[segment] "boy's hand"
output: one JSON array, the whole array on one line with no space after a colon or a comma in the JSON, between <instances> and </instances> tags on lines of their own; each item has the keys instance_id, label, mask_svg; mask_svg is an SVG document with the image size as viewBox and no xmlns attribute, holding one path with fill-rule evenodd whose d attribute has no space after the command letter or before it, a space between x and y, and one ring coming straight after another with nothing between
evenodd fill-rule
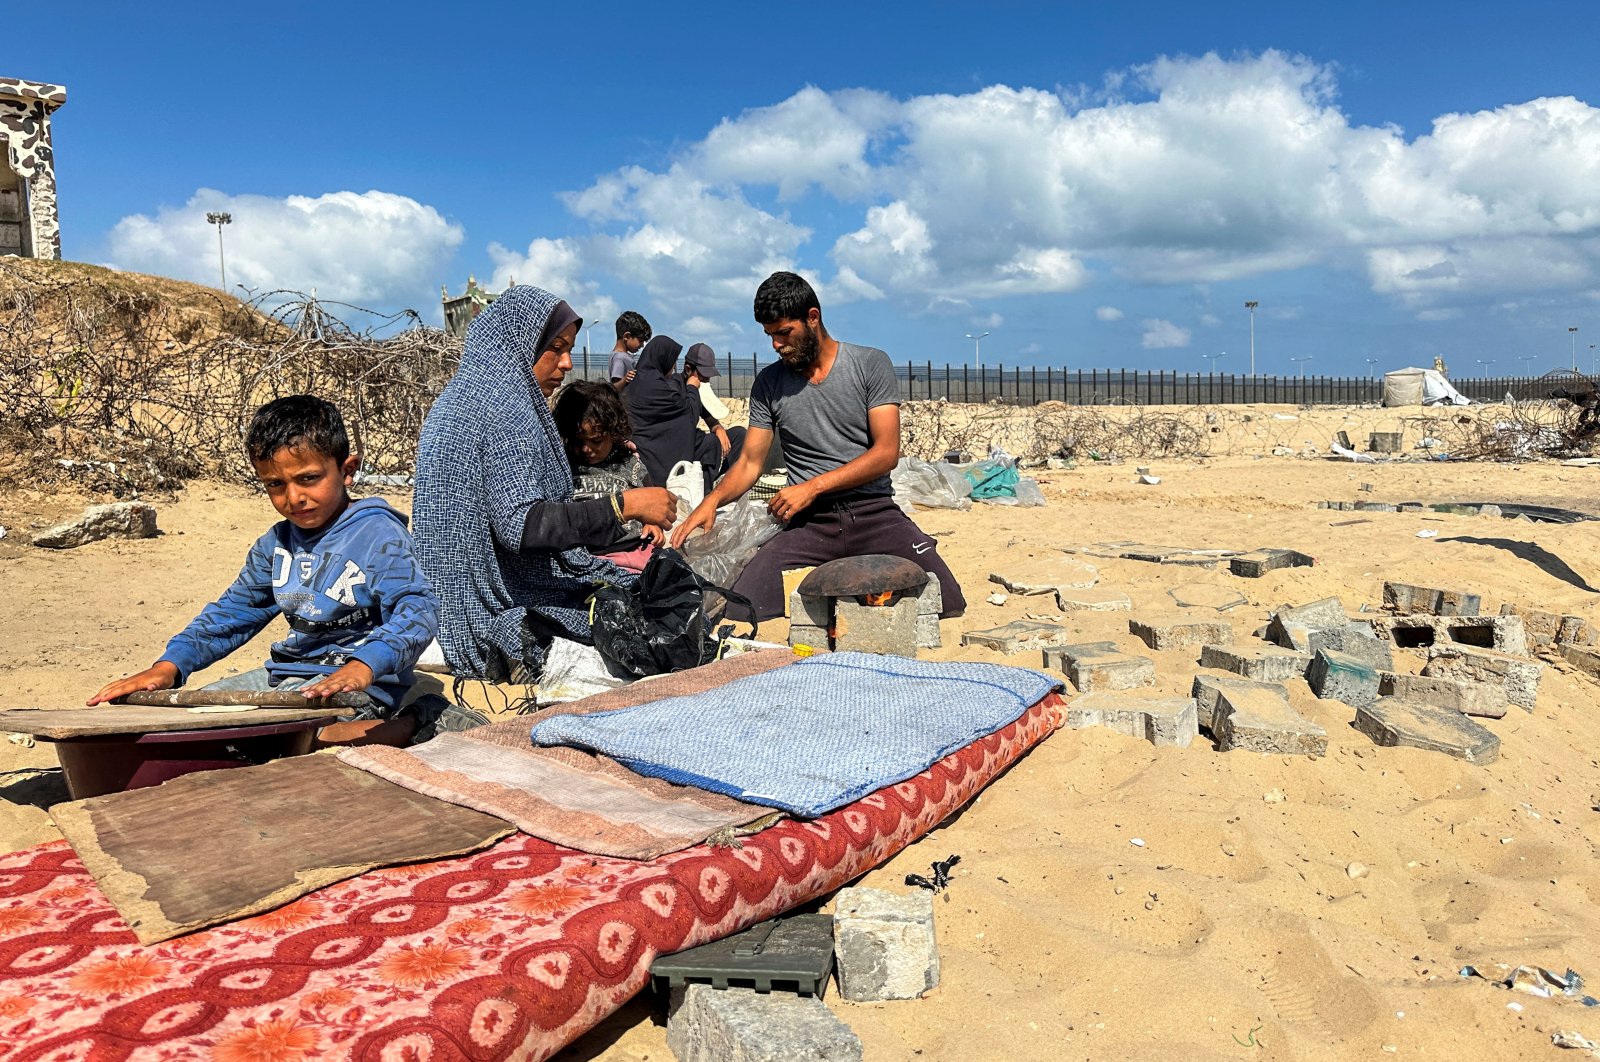
<instances>
[{"instance_id":1,"label":"boy's hand","mask_svg":"<svg viewBox=\"0 0 1600 1062\"><path fill-rule=\"evenodd\" d=\"M646 541L657 547L664 547L666 543L666 530L658 525L644 524L641 537Z\"/></svg>"},{"instance_id":2,"label":"boy's hand","mask_svg":"<svg viewBox=\"0 0 1600 1062\"><path fill-rule=\"evenodd\" d=\"M122 697L134 692L170 689L176 685L179 675L178 668L171 662L161 661L146 670L106 685L85 703L90 707Z\"/></svg>"},{"instance_id":3,"label":"boy's hand","mask_svg":"<svg viewBox=\"0 0 1600 1062\"><path fill-rule=\"evenodd\" d=\"M374 678L372 669L360 661L352 660L318 681L293 691L313 700L347 692L362 692L370 686Z\"/></svg>"}]
</instances>

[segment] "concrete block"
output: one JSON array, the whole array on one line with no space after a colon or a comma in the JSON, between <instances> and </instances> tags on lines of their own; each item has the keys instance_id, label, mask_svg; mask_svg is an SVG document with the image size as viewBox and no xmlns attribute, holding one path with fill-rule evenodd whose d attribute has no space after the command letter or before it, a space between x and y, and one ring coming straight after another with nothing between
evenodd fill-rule
<instances>
[{"instance_id":1,"label":"concrete block","mask_svg":"<svg viewBox=\"0 0 1600 1062\"><path fill-rule=\"evenodd\" d=\"M1354 504L1355 511L1376 512L1400 512L1400 505L1393 503L1359 501Z\"/></svg>"},{"instance_id":2,"label":"concrete block","mask_svg":"<svg viewBox=\"0 0 1600 1062\"><path fill-rule=\"evenodd\" d=\"M1043 662L1045 667L1051 667L1064 672L1075 662L1092 658L1118 654L1120 650L1115 642L1107 640L1098 642L1070 643L1043 648Z\"/></svg>"},{"instance_id":3,"label":"concrete block","mask_svg":"<svg viewBox=\"0 0 1600 1062\"><path fill-rule=\"evenodd\" d=\"M1322 649L1340 649L1343 643L1343 628L1315 629L1300 624L1286 623L1275 615L1266 626L1263 636L1266 640L1285 649L1310 655Z\"/></svg>"},{"instance_id":4,"label":"concrete block","mask_svg":"<svg viewBox=\"0 0 1600 1062\"><path fill-rule=\"evenodd\" d=\"M1000 569L990 573L988 581L1000 584L1010 592L1020 595L1052 594L1064 589L1093 587L1098 580L1098 568L1060 552L1052 552L1036 556L1025 556L1014 559L1005 558Z\"/></svg>"},{"instance_id":5,"label":"concrete block","mask_svg":"<svg viewBox=\"0 0 1600 1062\"><path fill-rule=\"evenodd\" d=\"M1369 436L1369 452L1396 453L1401 452L1403 445L1403 432L1371 432Z\"/></svg>"},{"instance_id":6,"label":"concrete block","mask_svg":"<svg viewBox=\"0 0 1600 1062\"><path fill-rule=\"evenodd\" d=\"M1526 635L1531 647L1543 647L1565 645L1593 645L1596 641L1595 627L1583 617L1572 615L1560 615L1514 604L1506 604L1501 607L1500 616L1516 615L1522 619Z\"/></svg>"},{"instance_id":7,"label":"concrete block","mask_svg":"<svg viewBox=\"0 0 1600 1062\"><path fill-rule=\"evenodd\" d=\"M669 1002L666 1044L680 1062L789 1062L798 1058L813 1062L861 1062L864 1050L858 1037L817 998L777 993L759 993L750 989L717 989L702 983L673 988Z\"/></svg>"},{"instance_id":8,"label":"concrete block","mask_svg":"<svg viewBox=\"0 0 1600 1062\"><path fill-rule=\"evenodd\" d=\"M1345 610L1338 597L1329 597L1298 606L1283 605L1273 615L1287 625L1298 625L1313 629L1324 629L1343 628L1347 622Z\"/></svg>"},{"instance_id":9,"label":"concrete block","mask_svg":"<svg viewBox=\"0 0 1600 1062\"><path fill-rule=\"evenodd\" d=\"M108 538L151 538L158 534L156 508L144 502L120 502L89 506L79 518L49 528L33 536L32 543L38 547L56 549L67 549Z\"/></svg>"},{"instance_id":10,"label":"concrete block","mask_svg":"<svg viewBox=\"0 0 1600 1062\"><path fill-rule=\"evenodd\" d=\"M1379 745L1413 747L1441 752L1479 765L1493 763L1499 755L1499 739L1491 732L1455 710L1390 698L1383 698L1372 704L1358 707L1353 726Z\"/></svg>"},{"instance_id":11,"label":"concrete block","mask_svg":"<svg viewBox=\"0 0 1600 1062\"><path fill-rule=\"evenodd\" d=\"M1101 726L1130 737L1146 740L1157 746L1188 747L1198 733L1197 709L1193 698L1141 698L1133 695L1098 692L1084 694L1069 701L1065 725L1073 729Z\"/></svg>"},{"instance_id":12,"label":"concrete block","mask_svg":"<svg viewBox=\"0 0 1600 1062\"><path fill-rule=\"evenodd\" d=\"M1139 637L1150 647L1158 650L1193 647L1230 642L1233 636L1232 626L1225 621L1205 619L1187 615L1172 614L1168 615L1129 619L1129 631Z\"/></svg>"},{"instance_id":13,"label":"concrete block","mask_svg":"<svg viewBox=\"0 0 1600 1062\"><path fill-rule=\"evenodd\" d=\"M1455 590L1447 590L1388 581L1383 582L1383 607L1402 615L1422 613L1444 616L1478 616L1481 606L1481 595Z\"/></svg>"},{"instance_id":14,"label":"concrete block","mask_svg":"<svg viewBox=\"0 0 1600 1062\"><path fill-rule=\"evenodd\" d=\"M1434 676L1382 673L1380 677L1379 695L1388 697L1455 710L1467 715L1499 719L1505 715L1509 704L1504 689L1500 686Z\"/></svg>"},{"instance_id":15,"label":"concrete block","mask_svg":"<svg viewBox=\"0 0 1600 1062\"><path fill-rule=\"evenodd\" d=\"M927 649L938 648L942 646L942 638L939 615L935 613L919 613L916 617L916 644L919 649Z\"/></svg>"},{"instance_id":16,"label":"concrete block","mask_svg":"<svg viewBox=\"0 0 1600 1062\"><path fill-rule=\"evenodd\" d=\"M1600 653L1593 649L1581 646L1569 645L1562 647L1563 655L1567 662L1571 664L1582 673L1593 679L1600 680Z\"/></svg>"},{"instance_id":17,"label":"concrete block","mask_svg":"<svg viewBox=\"0 0 1600 1062\"><path fill-rule=\"evenodd\" d=\"M905 597L888 606L868 606L847 598L835 599L832 647L836 651L850 651L915 657L917 648L917 598Z\"/></svg>"},{"instance_id":18,"label":"concrete block","mask_svg":"<svg viewBox=\"0 0 1600 1062\"><path fill-rule=\"evenodd\" d=\"M943 611L942 588L938 578L931 576L917 596L917 614L939 616Z\"/></svg>"},{"instance_id":19,"label":"concrete block","mask_svg":"<svg viewBox=\"0 0 1600 1062\"><path fill-rule=\"evenodd\" d=\"M1219 688L1211 728L1220 751L1243 750L1272 754L1325 756L1328 736L1323 727L1303 717L1290 706L1286 694L1277 689L1231 685Z\"/></svg>"},{"instance_id":20,"label":"concrete block","mask_svg":"<svg viewBox=\"0 0 1600 1062\"><path fill-rule=\"evenodd\" d=\"M1314 558L1294 550L1270 548L1253 551L1231 558L1229 564L1231 574L1247 578L1259 578L1271 571L1290 567L1315 566Z\"/></svg>"},{"instance_id":21,"label":"concrete block","mask_svg":"<svg viewBox=\"0 0 1600 1062\"><path fill-rule=\"evenodd\" d=\"M1207 645L1202 648L1199 661L1201 666L1215 668L1264 682L1279 682L1303 676L1311 660L1311 655L1273 646L1246 644L1242 645Z\"/></svg>"},{"instance_id":22,"label":"concrete block","mask_svg":"<svg viewBox=\"0 0 1600 1062\"><path fill-rule=\"evenodd\" d=\"M1545 668L1541 663L1493 650L1455 643L1430 647L1428 661L1422 671L1423 676L1449 678L1498 686L1504 691L1509 702L1531 711L1535 704L1539 684Z\"/></svg>"},{"instance_id":23,"label":"concrete block","mask_svg":"<svg viewBox=\"0 0 1600 1062\"><path fill-rule=\"evenodd\" d=\"M1076 643L1043 651L1044 666L1064 672L1079 692L1131 689L1154 684L1155 664L1150 659L1121 653L1113 641Z\"/></svg>"},{"instance_id":24,"label":"concrete block","mask_svg":"<svg viewBox=\"0 0 1600 1062\"><path fill-rule=\"evenodd\" d=\"M830 642L827 628L802 624L795 624L790 625L787 642L791 647L803 645L816 650L826 651L830 649Z\"/></svg>"},{"instance_id":25,"label":"concrete block","mask_svg":"<svg viewBox=\"0 0 1600 1062\"><path fill-rule=\"evenodd\" d=\"M1085 589L1071 589L1058 591L1056 595L1057 606L1064 612L1085 611L1131 611L1131 601L1125 593L1109 588L1096 587Z\"/></svg>"},{"instance_id":26,"label":"concrete block","mask_svg":"<svg viewBox=\"0 0 1600 1062\"><path fill-rule=\"evenodd\" d=\"M1231 674L1196 673L1190 693L1196 703L1198 724L1203 729L1214 732L1214 719L1216 707L1223 691L1229 689L1253 689L1265 691L1277 697L1288 706L1288 692L1284 686L1235 676Z\"/></svg>"},{"instance_id":27,"label":"concrete block","mask_svg":"<svg viewBox=\"0 0 1600 1062\"><path fill-rule=\"evenodd\" d=\"M1385 670L1394 668L1391 643L1378 637L1368 622L1348 624L1341 633L1337 646L1327 646L1354 658L1376 669Z\"/></svg>"},{"instance_id":28,"label":"concrete block","mask_svg":"<svg viewBox=\"0 0 1600 1062\"><path fill-rule=\"evenodd\" d=\"M789 617L792 625L797 624L827 628L832 625L833 601L829 597L803 595L797 590L791 593L789 599Z\"/></svg>"},{"instance_id":29,"label":"concrete block","mask_svg":"<svg viewBox=\"0 0 1600 1062\"><path fill-rule=\"evenodd\" d=\"M976 645L995 649L1007 653L1065 645L1070 643L1072 632L1065 627L1058 624L1029 620L1017 620L999 627L976 631L969 631L962 634L962 645Z\"/></svg>"},{"instance_id":30,"label":"concrete block","mask_svg":"<svg viewBox=\"0 0 1600 1062\"><path fill-rule=\"evenodd\" d=\"M1521 616L1514 615L1490 616L1436 616L1420 614L1373 618L1374 630L1400 648L1424 649L1432 646L1452 643L1490 649L1515 655L1526 655L1528 647L1526 633Z\"/></svg>"},{"instance_id":31,"label":"concrete block","mask_svg":"<svg viewBox=\"0 0 1600 1062\"><path fill-rule=\"evenodd\" d=\"M935 935L932 893L921 890L904 895L871 888L846 888L836 897L834 923L836 964L842 996L850 1001L865 1002L919 998L923 993L939 985L940 961Z\"/></svg>"},{"instance_id":32,"label":"concrete block","mask_svg":"<svg viewBox=\"0 0 1600 1062\"><path fill-rule=\"evenodd\" d=\"M1378 697L1379 681L1376 669L1348 655L1333 651L1324 650L1317 653L1307 671L1307 679L1313 691L1320 699L1334 699L1353 706L1369 704Z\"/></svg>"}]
</instances>

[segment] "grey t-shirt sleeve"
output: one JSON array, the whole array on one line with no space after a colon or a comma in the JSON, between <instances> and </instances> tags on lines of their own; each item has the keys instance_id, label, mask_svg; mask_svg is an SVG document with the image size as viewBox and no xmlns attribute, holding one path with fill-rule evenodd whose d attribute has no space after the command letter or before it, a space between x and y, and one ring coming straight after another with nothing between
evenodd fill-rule
<instances>
[{"instance_id":1,"label":"grey t-shirt sleeve","mask_svg":"<svg viewBox=\"0 0 1600 1062\"><path fill-rule=\"evenodd\" d=\"M769 378L762 374L758 374L750 393L747 416L748 424L751 428L757 428L772 431L775 425L772 407L773 396Z\"/></svg>"},{"instance_id":2,"label":"grey t-shirt sleeve","mask_svg":"<svg viewBox=\"0 0 1600 1062\"><path fill-rule=\"evenodd\" d=\"M897 378L887 352L873 348L858 348L864 352L860 362L867 409L888 405L897 405L901 402Z\"/></svg>"},{"instance_id":3,"label":"grey t-shirt sleeve","mask_svg":"<svg viewBox=\"0 0 1600 1062\"><path fill-rule=\"evenodd\" d=\"M633 357L622 351L613 351L609 363L609 378L614 381L622 379L629 372L635 368Z\"/></svg>"}]
</instances>

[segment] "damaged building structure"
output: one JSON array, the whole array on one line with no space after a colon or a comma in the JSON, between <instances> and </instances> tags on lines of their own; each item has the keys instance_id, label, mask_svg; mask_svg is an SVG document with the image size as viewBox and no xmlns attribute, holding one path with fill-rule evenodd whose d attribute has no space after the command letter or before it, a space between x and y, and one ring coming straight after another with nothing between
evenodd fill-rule
<instances>
[{"instance_id":1,"label":"damaged building structure","mask_svg":"<svg viewBox=\"0 0 1600 1062\"><path fill-rule=\"evenodd\" d=\"M0 167L0 256L10 255L55 260L62 258L50 124L51 114L67 100L65 86L0 77L0 156L5 162Z\"/></svg>"}]
</instances>

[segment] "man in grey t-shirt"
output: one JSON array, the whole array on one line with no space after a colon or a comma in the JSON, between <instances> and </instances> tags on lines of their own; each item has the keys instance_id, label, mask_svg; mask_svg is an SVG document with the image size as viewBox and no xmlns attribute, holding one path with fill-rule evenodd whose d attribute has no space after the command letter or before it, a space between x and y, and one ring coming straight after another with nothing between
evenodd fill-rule
<instances>
[{"instance_id":1,"label":"man in grey t-shirt","mask_svg":"<svg viewBox=\"0 0 1600 1062\"><path fill-rule=\"evenodd\" d=\"M742 496L758 479L775 433L780 441L788 467L788 484L768 503L769 512L788 526L759 549L730 589L750 600L756 621L774 618L784 612L782 572L844 557L878 553L906 557L940 580L945 617L962 614L965 598L935 545L894 502L889 475L900 455L899 390L886 352L833 339L822 324L819 301L810 285L795 273L779 272L764 280L755 297L755 315L782 360L760 371L751 392L749 426L740 458L673 535L673 546L681 546L692 531L713 527L717 508ZM730 602L729 615L742 619L742 608Z\"/></svg>"}]
</instances>

